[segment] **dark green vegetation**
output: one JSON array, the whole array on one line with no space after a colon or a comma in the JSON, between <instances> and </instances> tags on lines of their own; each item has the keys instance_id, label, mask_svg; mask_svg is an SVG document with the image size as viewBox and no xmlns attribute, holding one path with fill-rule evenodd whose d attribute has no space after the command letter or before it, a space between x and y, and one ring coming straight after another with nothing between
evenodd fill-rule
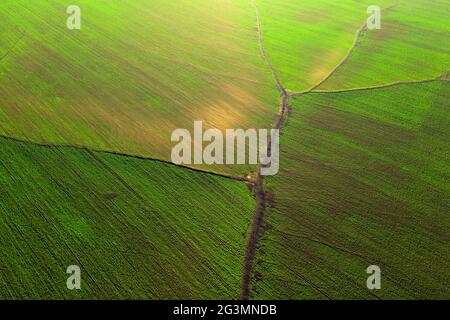
<instances>
[{"instance_id":1,"label":"dark green vegetation","mask_svg":"<svg viewBox=\"0 0 450 320\"><path fill-rule=\"evenodd\" d=\"M309 94L293 100L294 110L288 121L281 139L282 151L279 175L267 180L266 188L275 192L274 205L266 214L266 231L260 242L256 271L262 275L262 280L258 282L254 298L333 298L448 298L450 294L448 283L450 208L450 145L450 82L432 82L427 84L401 85L389 88L345 93ZM382 272L382 291L369 291L366 287L366 268L371 264L380 265Z\"/></svg>"},{"instance_id":2,"label":"dark green vegetation","mask_svg":"<svg viewBox=\"0 0 450 320\"><path fill-rule=\"evenodd\" d=\"M238 298L242 271L243 249L254 203L245 184L234 180L196 172L162 163L65 147L47 147L0 138L0 299L21 298L151 298L155 299L198 298ZM69 291L66 287L66 268L74 263L82 268L82 290Z\"/></svg>"},{"instance_id":3,"label":"dark green vegetation","mask_svg":"<svg viewBox=\"0 0 450 320\"><path fill-rule=\"evenodd\" d=\"M86 148L38 145L31 142L76 145L168 160L171 148L170 135L174 128L191 128L194 120L203 120L206 128L268 128L273 125L280 102L276 88L298 93L316 86L321 91L357 88L352 92L306 94L289 100L289 117L282 129L280 174L258 185L260 205L266 201L265 232L255 245L257 258L246 265L251 272L250 298L333 298L449 298L449 276L450 148L450 83L435 81L366 90L358 89L401 81L449 79L448 0L405 0L258 0L259 24L251 0L78 0L82 13L82 31L67 31L65 10L72 0L1 0L0 9L0 135L27 140L27 143L0 137L0 298L171 298L239 298L244 256L248 247L249 228L256 203L244 182L136 157L93 151ZM383 8L381 30L364 31L366 8L373 3ZM66 290L66 268L73 263L82 269L82 291ZM368 291L366 268L374 263L382 269L382 291ZM202 169L247 175L255 166L217 166Z\"/></svg>"}]
</instances>

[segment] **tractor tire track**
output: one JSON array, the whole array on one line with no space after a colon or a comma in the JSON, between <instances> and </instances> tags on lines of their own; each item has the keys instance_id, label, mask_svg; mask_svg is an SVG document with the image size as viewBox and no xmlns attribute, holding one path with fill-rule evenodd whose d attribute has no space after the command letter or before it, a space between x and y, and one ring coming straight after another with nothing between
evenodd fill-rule
<instances>
[{"instance_id":1,"label":"tractor tire track","mask_svg":"<svg viewBox=\"0 0 450 320\"><path fill-rule=\"evenodd\" d=\"M1 62L12 53L19 44L21 41L26 35L26 34L27 33L23 32L16 42L0 57L0 62Z\"/></svg>"}]
</instances>

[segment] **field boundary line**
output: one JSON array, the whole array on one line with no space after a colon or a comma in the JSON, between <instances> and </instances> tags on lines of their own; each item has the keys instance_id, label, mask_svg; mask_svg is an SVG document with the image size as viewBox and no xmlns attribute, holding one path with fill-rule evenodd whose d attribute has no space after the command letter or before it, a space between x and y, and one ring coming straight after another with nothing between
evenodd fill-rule
<instances>
[{"instance_id":1,"label":"field boundary line","mask_svg":"<svg viewBox=\"0 0 450 320\"><path fill-rule=\"evenodd\" d=\"M249 300L250 296L250 282L252 277L253 267L253 263L257 249L257 245L263 225L265 213L265 201L264 180L261 171L262 166L260 164L256 178L254 181L255 189L256 206L255 209L246 246L242 279L240 297L241 300ZM281 98L279 113L275 121L274 128L279 130L281 128L287 112L289 95L281 83L279 76L271 63L265 50L263 33L262 29L260 13L255 0L253 0L251 3L255 10L257 30L258 34L258 40L261 56L272 74ZM270 147L271 143L269 141L267 154L271 153Z\"/></svg>"},{"instance_id":2,"label":"field boundary line","mask_svg":"<svg viewBox=\"0 0 450 320\"><path fill-rule=\"evenodd\" d=\"M286 91L282 85L279 77L273 66L270 61L266 52L263 44L264 42L264 36L263 36L261 20L259 10L255 0L252 0L251 4L254 8L256 12L256 21L258 33L258 41L261 55L271 72L278 89L282 95L287 95Z\"/></svg>"},{"instance_id":3,"label":"field boundary line","mask_svg":"<svg viewBox=\"0 0 450 320\"><path fill-rule=\"evenodd\" d=\"M183 165L176 164L166 160L131 154L124 153L116 151L98 149L80 145L74 144L54 144L41 142L37 142L4 135L0 134L0 139L2 139L21 143L34 145L47 148L69 148L82 151L113 155L145 161L149 161L156 162L188 170L194 172L210 175L242 182L250 183L254 183L254 181L246 177L242 177L229 175L212 171L204 170Z\"/></svg>"},{"instance_id":4,"label":"field boundary line","mask_svg":"<svg viewBox=\"0 0 450 320\"><path fill-rule=\"evenodd\" d=\"M354 51L358 46L358 44L361 38L361 36L367 29L367 23L365 20L364 23L356 32L355 38L350 48L345 57L341 61L332 71L316 84L307 91L310 92L314 90L320 86L332 77L351 57Z\"/></svg>"},{"instance_id":5,"label":"field boundary line","mask_svg":"<svg viewBox=\"0 0 450 320\"><path fill-rule=\"evenodd\" d=\"M431 79L411 81L399 81L387 84L377 86L369 87L364 87L344 89L332 90L315 90L306 92L291 94L290 97L293 98L299 97L306 94L323 94L344 93L349 92L368 91L389 88L404 85L425 84L433 82L450 82L450 80L446 79L441 79L441 76Z\"/></svg>"},{"instance_id":6,"label":"field boundary line","mask_svg":"<svg viewBox=\"0 0 450 320\"><path fill-rule=\"evenodd\" d=\"M310 88L304 91L296 93L290 93L288 97L297 97L302 95L313 91L323 84L333 76L344 64L348 62L353 53L358 46L362 35L367 29L367 21L366 19L357 31L356 31L354 40L349 50L341 62L336 66L321 80ZM386 11L391 9L398 4L394 4L390 6L382 9L382 11Z\"/></svg>"}]
</instances>

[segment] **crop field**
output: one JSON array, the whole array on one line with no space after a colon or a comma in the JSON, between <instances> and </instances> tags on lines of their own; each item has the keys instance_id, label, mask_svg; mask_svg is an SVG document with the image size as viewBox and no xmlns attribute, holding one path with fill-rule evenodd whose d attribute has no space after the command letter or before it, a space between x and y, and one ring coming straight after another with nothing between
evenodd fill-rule
<instances>
[{"instance_id":1,"label":"crop field","mask_svg":"<svg viewBox=\"0 0 450 320\"><path fill-rule=\"evenodd\" d=\"M267 180L267 187L275 193L274 206L265 214L268 228L260 242L261 247L258 257L260 264L257 269L263 278L257 284L258 291L255 298L313 298L330 299L380 298L391 299L414 298L444 298L450 295L447 283L448 248L450 220L448 214L450 207L450 170L449 155L450 119L449 114L450 84L437 81L425 84L400 85L395 87L356 92L308 94L293 101L295 111L288 121L281 142L283 146L279 175ZM364 286L367 276L364 271L371 264L379 265L386 274L382 290L371 292Z\"/></svg>"},{"instance_id":2,"label":"crop field","mask_svg":"<svg viewBox=\"0 0 450 320\"><path fill-rule=\"evenodd\" d=\"M170 133L176 128L191 128L194 120L203 119L209 127L222 129L235 128L270 127L277 110L278 99L270 75L259 55L258 44L256 40L254 10L247 1L234 2L194 0L161 1L134 0L130 1L108 0L91 1L83 0L77 2L84 10L82 32L67 32L65 10L73 1L63 0L46 1L4 0L0 2L0 27L2 34L0 45L0 56L10 53L2 59L0 67L0 134L41 142L64 143L169 159L171 146Z\"/></svg>"},{"instance_id":3,"label":"crop field","mask_svg":"<svg viewBox=\"0 0 450 320\"><path fill-rule=\"evenodd\" d=\"M383 27L376 31L361 28L352 41L339 41L347 53L325 69L329 73L312 81L304 71L298 79L294 73L303 68L300 59L286 46L278 71L285 90L301 92L308 88L313 90L290 100L289 115L282 131L279 175L264 179L267 193L265 218L256 255L250 297L256 299L441 299L450 297L447 265L450 258L447 247L449 242L450 210L450 150L448 143L450 136L450 92L448 82L433 79L447 80L450 67L449 46L448 2L440 1L433 3L418 0L386 3L382 6ZM381 290L367 291L365 269L370 265L378 265L387 273ZM267 51L275 66L283 51L276 46L278 35L270 37L270 27L266 27ZM289 21L281 19L271 25L286 23L279 28L299 33ZM324 58L323 54L304 53L310 60ZM301 11L287 5L284 9L294 15ZM317 22L317 14L312 20L319 28L327 24ZM300 45L302 38L286 37ZM295 85L291 78L303 85L292 90ZM311 63L308 67L317 67L325 64ZM309 41L302 45L314 45Z\"/></svg>"},{"instance_id":4,"label":"crop field","mask_svg":"<svg viewBox=\"0 0 450 320\"><path fill-rule=\"evenodd\" d=\"M382 12L383 20L383 27L377 32L364 31L358 42L357 49L353 51L347 62L341 66L331 78L318 88L322 90L335 90L382 85L404 81L418 81L445 77L450 68L449 54L450 50L450 44L448 40L450 33L450 27L448 23L448 1L433 1L432 7L427 0L407 1L398 1L396 5L389 7Z\"/></svg>"},{"instance_id":5,"label":"crop field","mask_svg":"<svg viewBox=\"0 0 450 320\"><path fill-rule=\"evenodd\" d=\"M342 61L353 44L356 32L363 24L367 18L366 10L369 5L377 4L383 8L391 5L394 1L373 1L369 0L357 1L346 0L342 1L326 0L319 1L311 0L300 1L296 0L288 0L284 1L260 1L260 8L265 39L265 46L271 61L277 71L286 90L292 92L300 92L312 87L324 79L333 68Z\"/></svg>"},{"instance_id":6,"label":"crop field","mask_svg":"<svg viewBox=\"0 0 450 320\"><path fill-rule=\"evenodd\" d=\"M218 298L236 299L239 295L242 262L246 235L254 204L245 184L230 179L179 168L173 165L67 147L47 147L0 138L0 213L0 299L20 298L33 299L89 298L98 299L139 298L143 299ZM73 264L82 266L87 275L83 280L82 290L69 291L66 287L66 267Z\"/></svg>"},{"instance_id":7,"label":"crop field","mask_svg":"<svg viewBox=\"0 0 450 320\"><path fill-rule=\"evenodd\" d=\"M450 207L450 2L421 0L76 0L0 0L0 299L195 299L260 300L267 299L450 299L449 279ZM174 133L192 136L183 152L195 160L186 164L174 161ZM238 137L231 144L246 155L242 164L228 153L228 130L242 129L242 146ZM75 264L81 271L81 289L69 287L67 267ZM381 271L381 288L369 288L367 267L376 265ZM80 30L68 28L69 7L74 5L81 10ZM370 7L380 9L380 29L369 28ZM276 168L272 175L264 175L266 152ZM202 131L198 142L194 123L201 121L211 137ZM216 161L209 164L203 151L208 142L210 154ZM261 134L253 139L246 131L265 132L266 146ZM256 162L249 162L251 150L258 150Z\"/></svg>"}]
</instances>

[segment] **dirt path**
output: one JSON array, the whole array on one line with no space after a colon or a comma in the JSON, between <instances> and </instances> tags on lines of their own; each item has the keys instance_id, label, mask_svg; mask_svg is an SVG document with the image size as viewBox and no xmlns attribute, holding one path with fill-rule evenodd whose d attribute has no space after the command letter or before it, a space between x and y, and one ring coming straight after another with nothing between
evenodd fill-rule
<instances>
[{"instance_id":1,"label":"dirt path","mask_svg":"<svg viewBox=\"0 0 450 320\"><path fill-rule=\"evenodd\" d=\"M258 240L261 235L265 212L265 200L264 181L263 177L260 173L261 167L260 165L255 182L255 188L256 206L254 214L249 237L247 241L246 250L245 254L240 296L241 300L248 300L250 296L250 283L252 276L253 266ZM276 71L273 67L268 57L264 47L263 39L263 35L259 10L254 0L252 4L255 9L257 23L258 37L261 55L272 74L281 98L280 105L280 110L274 125L274 129L280 129L282 126L287 113L289 96L283 86ZM270 148L271 144L269 141L268 146L268 155L271 151Z\"/></svg>"}]
</instances>

